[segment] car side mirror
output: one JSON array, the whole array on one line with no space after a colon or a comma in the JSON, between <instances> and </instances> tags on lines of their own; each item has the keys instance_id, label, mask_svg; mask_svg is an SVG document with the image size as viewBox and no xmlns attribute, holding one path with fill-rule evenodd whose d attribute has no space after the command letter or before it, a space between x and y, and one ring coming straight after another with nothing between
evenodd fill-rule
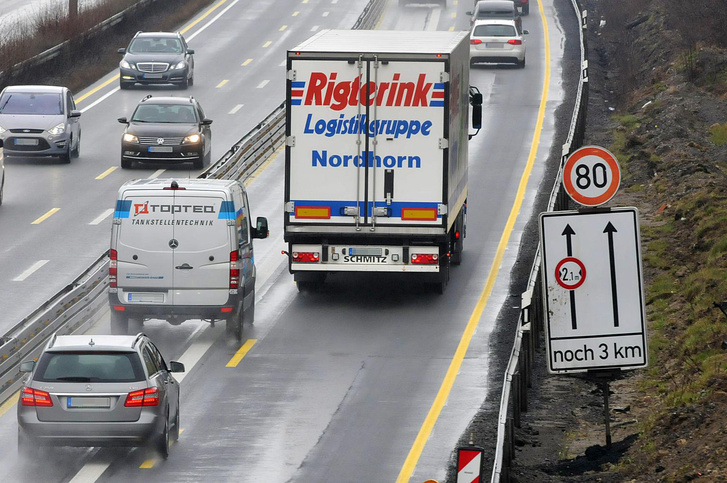
<instances>
[{"instance_id":1,"label":"car side mirror","mask_svg":"<svg viewBox=\"0 0 727 483\"><path fill-rule=\"evenodd\" d=\"M529 34L529 31L528 30L523 30L523 34L527 34L525 35Z\"/></svg>"},{"instance_id":2,"label":"car side mirror","mask_svg":"<svg viewBox=\"0 0 727 483\"><path fill-rule=\"evenodd\" d=\"M175 373L181 373L185 372L185 367L183 363L176 361L170 361L170 372Z\"/></svg>"},{"instance_id":3,"label":"car side mirror","mask_svg":"<svg viewBox=\"0 0 727 483\"><path fill-rule=\"evenodd\" d=\"M81 117L82 114L81 111L77 110L72 110L70 113L69 117L72 118L77 118Z\"/></svg>"},{"instance_id":4,"label":"car side mirror","mask_svg":"<svg viewBox=\"0 0 727 483\"><path fill-rule=\"evenodd\" d=\"M471 16L473 15L473 12L466 12L466 15Z\"/></svg>"},{"instance_id":5,"label":"car side mirror","mask_svg":"<svg viewBox=\"0 0 727 483\"><path fill-rule=\"evenodd\" d=\"M213 120L206 118L205 117L202 121L202 125L211 125L213 122Z\"/></svg>"},{"instance_id":6,"label":"car side mirror","mask_svg":"<svg viewBox=\"0 0 727 483\"><path fill-rule=\"evenodd\" d=\"M269 234L268 224L268 220L264 217L258 217L256 221L257 225L253 233L253 238L257 238L262 239L267 238Z\"/></svg>"},{"instance_id":7,"label":"car side mirror","mask_svg":"<svg viewBox=\"0 0 727 483\"><path fill-rule=\"evenodd\" d=\"M20 364L20 372L27 373L29 373L33 371L35 365L35 361L25 361Z\"/></svg>"},{"instance_id":8,"label":"car side mirror","mask_svg":"<svg viewBox=\"0 0 727 483\"><path fill-rule=\"evenodd\" d=\"M3 141L4 140L0 139L0 148L4 147L3 146Z\"/></svg>"},{"instance_id":9,"label":"car side mirror","mask_svg":"<svg viewBox=\"0 0 727 483\"><path fill-rule=\"evenodd\" d=\"M121 117L117 119L119 123L126 124L128 124L128 121L126 117Z\"/></svg>"},{"instance_id":10,"label":"car side mirror","mask_svg":"<svg viewBox=\"0 0 727 483\"><path fill-rule=\"evenodd\" d=\"M126 53L126 49L124 48L119 48L117 52L120 54L124 54Z\"/></svg>"},{"instance_id":11,"label":"car side mirror","mask_svg":"<svg viewBox=\"0 0 727 483\"><path fill-rule=\"evenodd\" d=\"M187 54L192 55L195 53L194 49L187 49Z\"/></svg>"}]
</instances>

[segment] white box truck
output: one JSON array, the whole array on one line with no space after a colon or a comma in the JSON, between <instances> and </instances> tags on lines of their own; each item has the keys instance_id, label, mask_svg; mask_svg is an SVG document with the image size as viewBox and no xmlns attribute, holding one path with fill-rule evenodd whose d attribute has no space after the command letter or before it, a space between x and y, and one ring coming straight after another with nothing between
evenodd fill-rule
<instances>
[{"instance_id":1,"label":"white box truck","mask_svg":"<svg viewBox=\"0 0 727 483\"><path fill-rule=\"evenodd\" d=\"M289 268L300 290L314 289L325 280L327 274L337 272L407 272L423 277L442 292L449 278L449 263L460 264L466 223L469 123L470 103L474 128L480 129L482 95L469 85L469 38L467 32L431 32L323 30L287 53L286 169L285 173L284 238L288 245Z\"/></svg>"},{"instance_id":2,"label":"white box truck","mask_svg":"<svg viewBox=\"0 0 727 483\"><path fill-rule=\"evenodd\" d=\"M127 333L130 318L140 323L148 319L164 319L175 325L188 319L225 320L228 335L240 340L244 322L253 323L254 312L256 268L254 262L253 239L268 237L267 219L259 216L253 226L245 188L239 181L209 179L138 179L126 182L120 187L113 219L110 248L109 293L112 333Z\"/></svg>"}]
</instances>

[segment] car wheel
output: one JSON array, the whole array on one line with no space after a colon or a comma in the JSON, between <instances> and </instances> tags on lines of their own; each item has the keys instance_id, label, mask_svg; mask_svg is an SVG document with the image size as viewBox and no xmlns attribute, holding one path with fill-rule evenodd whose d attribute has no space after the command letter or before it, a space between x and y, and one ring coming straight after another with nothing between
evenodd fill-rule
<instances>
[{"instance_id":1,"label":"car wheel","mask_svg":"<svg viewBox=\"0 0 727 483\"><path fill-rule=\"evenodd\" d=\"M171 434L172 441L176 442L179 440L180 428L180 411L179 398L177 401L177 409L175 417L174 426L174 428Z\"/></svg>"},{"instance_id":2,"label":"car wheel","mask_svg":"<svg viewBox=\"0 0 727 483\"><path fill-rule=\"evenodd\" d=\"M158 437L156 445L156 448L160 455L163 459L167 459L169 455L170 440L170 436L168 414L167 410L167 417L165 421L163 432Z\"/></svg>"},{"instance_id":3,"label":"car wheel","mask_svg":"<svg viewBox=\"0 0 727 483\"><path fill-rule=\"evenodd\" d=\"M119 85L120 89L123 90L129 89L132 86L130 85L132 84L121 81L120 80Z\"/></svg>"},{"instance_id":4,"label":"car wheel","mask_svg":"<svg viewBox=\"0 0 727 483\"><path fill-rule=\"evenodd\" d=\"M126 335L128 332L129 318L124 314L116 311L112 309L111 312L110 322L111 328L111 333L115 335Z\"/></svg>"},{"instance_id":5,"label":"car wheel","mask_svg":"<svg viewBox=\"0 0 727 483\"><path fill-rule=\"evenodd\" d=\"M80 156L81 133L81 132L79 130L79 134L77 139L75 147L71 150L71 155L76 158Z\"/></svg>"},{"instance_id":6,"label":"car wheel","mask_svg":"<svg viewBox=\"0 0 727 483\"><path fill-rule=\"evenodd\" d=\"M202 169L204 166L205 157L203 155L202 157L197 159L198 160L193 161L193 165L194 169Z\"/></svg>"},{"instance_id":7,"label":"car wheel","mask_svg":"<svg viewBox=\"0 0 727 483\"><path fill-rule=\"evenodd\" d=\"M526 63L525 59L524 57L522 61L518 61L517 66L520 68L524 68Z\"/></svg>"},{"instance_id":8,"label":"car wheel","mask_svg":"<svg viewBox=\"0 0 727 483\"><path fill-rule=\"evenodd\" d=\"M189 84L189 79L185 77L183 81L180 84L180 88L184 90L185 90L188 88Z\"/></svg>"},{"instance_id":9,"label":"car wheel","mask_svg":"<svg viewBox=\"0 0 727 483\"><path fill-rule=\"evenodd\" d=\"M2 205L4 190L4 177L1 184L0 182L0 205Z\"/></svg>"},{"instance_id":10,"label":"car wheel","mask_svg":"<svg viewBox=\"0 0 727 483\"><path fill-rule=\"evenodd\" d=\"M71 147L69 146L67 151L61 155L59 157L61 164L69 164L71 161Z\"/></svg>"},{"instance_id":11,"label":"car wheel","mask_svg":"<svg viewBox=\"0 0 727 483\"><path fill-rule=\"evenodd\" d=\"M189 77L188 82L188 86L193 86L194 84L194 75L193 75Z\"/></svg>"},{"instance_id":12,"label":"car wheel","mask_svg":"<svg viewBox=\"0 0 727 483\"><path fill-rule=\"evenodd\" d=\"M130 169L132 166L132 162L133 161L122 158L121 161L121 165L122 169Z\"/></svg>"}]
</instances>

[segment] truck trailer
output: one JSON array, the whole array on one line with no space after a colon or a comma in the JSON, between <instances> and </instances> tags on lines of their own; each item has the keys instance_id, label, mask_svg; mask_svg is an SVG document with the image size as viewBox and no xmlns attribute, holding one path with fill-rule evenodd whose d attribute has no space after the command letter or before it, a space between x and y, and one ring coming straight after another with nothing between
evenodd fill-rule
<instances>
[{"instance_id":1,"label":"truck trailer","mask_svg":"<svg viewBox=\"0 0 727 483\"><path fill-rule=\"evenodd\" d=\"M291 272L300 291L318 288L332 272L407 272L434 284L437 291L443 292L448 282L450 264L460 264L466 228L469 122L470 103L472 107L472 129L480 128L482 95L469 84L469 38L467 32L431 32L324 30L287 52L284 235Z\"/></svg>"}]
</instances>

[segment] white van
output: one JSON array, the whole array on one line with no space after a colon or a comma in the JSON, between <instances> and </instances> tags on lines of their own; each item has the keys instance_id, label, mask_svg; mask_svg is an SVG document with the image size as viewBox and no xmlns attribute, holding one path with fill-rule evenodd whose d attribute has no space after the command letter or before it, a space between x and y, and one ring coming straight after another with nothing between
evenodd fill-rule
<instances>
[{"instance_id":1,"label":"white van","mask_svg":"<svg viewBox=\"0 0 727 483\"><path fill-rule=\"evenodd\" d=\"M112 334L127 333L130 318L139 322L150 319L164 319L176 325L188 319L225 320L228 334L241 339L243 322L252 323L254 319L255 271L252 238L267 238L269 222L263 217L257 217L256 226L251 226L249 205L244 187L239 181L196 179L173 180L167 179L140 179L127 182L120 187L113 220L110 255L110 285L109 292Z\"/></svg>"}]
</instances>

